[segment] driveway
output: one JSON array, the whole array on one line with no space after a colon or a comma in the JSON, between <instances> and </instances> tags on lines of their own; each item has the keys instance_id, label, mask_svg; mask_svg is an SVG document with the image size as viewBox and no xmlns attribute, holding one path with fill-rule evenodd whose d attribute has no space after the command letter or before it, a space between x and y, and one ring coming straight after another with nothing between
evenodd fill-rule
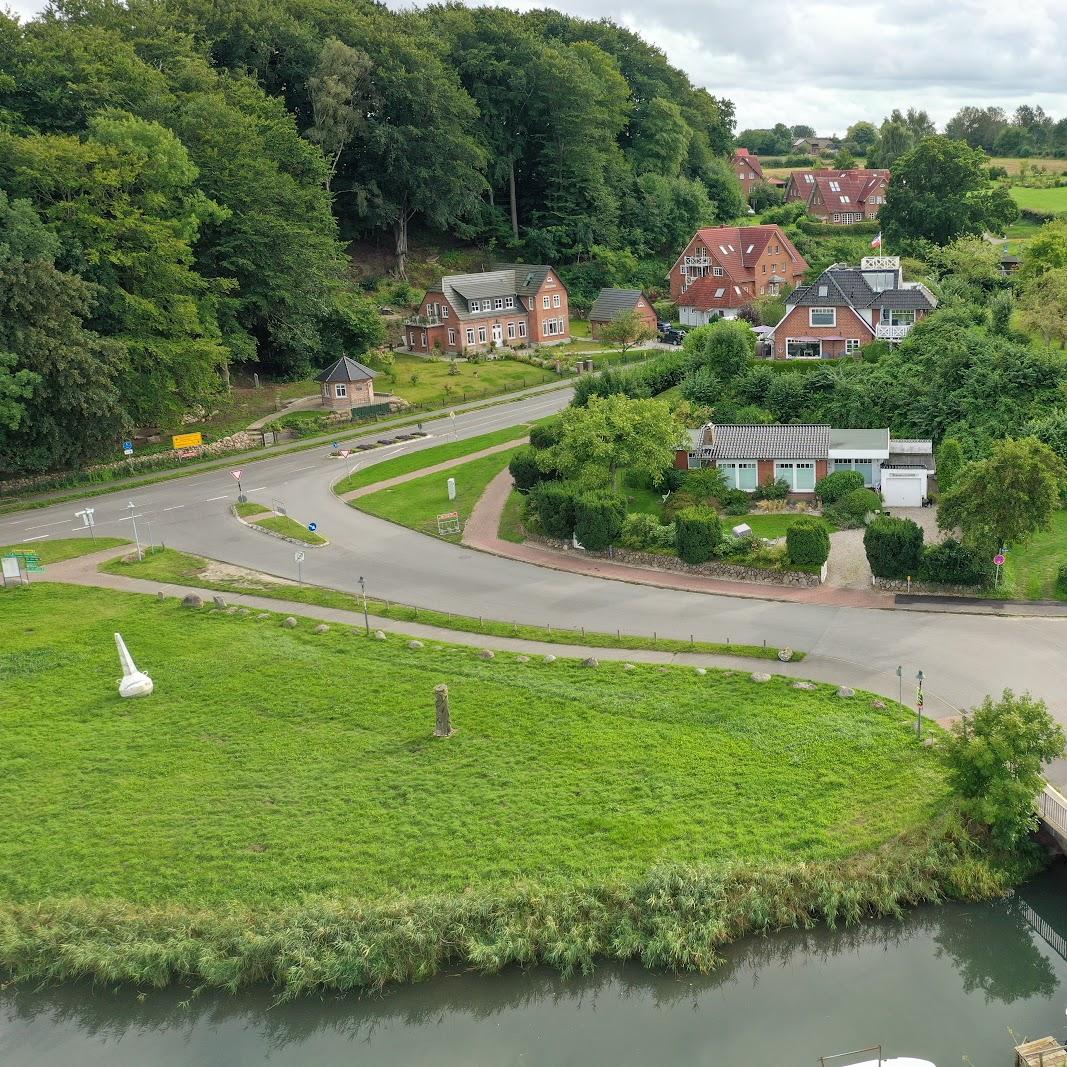
<instances>
[{"instance_id":1,"label":"driveway","mask_svg":"<svg viewBox=\"0 0 1067 1067\"><path fill-rule=\"evenodd\" d=\"M833 588L852 589L870 589L871 575L863 543L864 529L860 529L839 531L831 534L831 547L827 565L826 585ZM912 519L922 528L925 542L930 543L940 541L943 535L937 526L937 507L921 508L888 508L891 516Z\"/></svg>"}]
</instances>

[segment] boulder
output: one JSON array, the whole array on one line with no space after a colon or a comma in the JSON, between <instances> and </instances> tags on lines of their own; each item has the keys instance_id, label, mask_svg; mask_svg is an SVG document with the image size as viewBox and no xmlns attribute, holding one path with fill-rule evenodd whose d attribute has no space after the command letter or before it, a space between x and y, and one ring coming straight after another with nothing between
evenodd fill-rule
<instances>
[{"instance_id":1,"label":"boulder","mask_svg":"<svg viewBox=\"0 0 1067 1067\"><path fill-rule=\"evenodd\" d=\"M380 630L376 630L374 634L375 640L382 641L386 640L386 634Z\"/></svg>"},{"instance_id":2,"label":"boulder","mask_svg":"<svg viewBox=\"0 0 1067 1067\"><path fill-rule=\"evenodd\" d=\"M597 659L593 657L587 657L582 662L583 666L590 668L595 668L599 666L599 663Z\"/></svg>"},{"instance_id":3,"label":"boulder","mask_svg":"<svg viewBox=\"0 0 1067 1067\"><path fill-rule=\"evenodd\" d=\"M256 615L257 620L262 620L270 618L270 614L266 612L261 612Z\"/></svg>"},{"instance_id":4,"label":"boulder","mask_svg":"<svg viewBox=\"0 0 1067 1067\"><path fill-rule=\"evenodd\" d=\"M707 670L702 667L695 668L695 673L700 676L703 676L707 674Z\"/></svg>"},{"instance_id":5,"label":"boulder","mask_svg":"<svg viewBox=\"0 0 1067 1067\"><path fill-rule=\"evenodd\" d=\"M225 610L227 606L225 599L219 595L215 595L213 598L213 604L216 610Z\"/></svg>"},{"instance_id":6,"label":"boulder","mask_svg":"<svg viewBox=\"0 0 1067 1067\"><path fill-rule=\"evenodd\" d=\"M157 600L162 601L166 599L166 597L163 591L157 591Z\"/></svg>"},{"instance_id":7,"label":"boulder","mask_svg":"<svg viewBox=\"0 0 1067 1067\"><path fill-rule=\"evenodd\" d=\"M550 654L548 654L543 657L543 662L549 664L556 662L557 656Z\"/></svg>"},{"instance_id":8,"label":"boulder","mask_svg":"<svg viewBox=\"0 0 1067 1067\"><path fill-rule=\"evenodd\" d=\"M753 672L751 675L751 680L758 682L768 682L772 679L770 673L758 672Z\"/></svg>"},{"instance_id":9,"label":"boulder","mask_svg":"<svg viewBox=\"0 0 1067 1067\"><path fill-rule=\"evenodd\" d=\"M320 623L314 627L313 633L318 634L324 634L329 632L330 627L326 624Z\"/></svg>"},{"instance_id":10,"label":"boulder","mask_svg":"<svg viewBox=\"0 0 1067 1067\"><path fill-rule=\"evenodd\" d=\"M798 681L793 683L792 688L802 690L815 690L816 688L815 684L805 681Z\"/></svg>"},{"instance_id":11,"label":"boulder","mask_svg":"<svg viewBox=\"0 0 1067 1067\"><path fill-rule=\"evenodd\" d=\"M477 654L478 658L485 660L491 660L495 659L495 652L488 649L482 649Z\"/></svg>"},{"instance_id":12,"label":"boulder","mask_svg":"<svg viewBox=\"0 0 1067 1067\"><path fill-rule=\"evenodd\" d=\"M778 659L783 662L788 662L792 660L793 656L793 650L790 648L784 648L779 650L777 654Z\"/></svg>"},{"instance_id":13,"label":"boulder","mask_svg":"<svg viewBox=\"0 0 1067 1067\"><path fill-rule=\"evenodd\" d=\"M520 655L516 657L516 662L525 664L530 662L530 657L525 655Z\"/></svg>"},{"instance_id":14,"label":"boulder","mask_svg":"<svg viewBox=\"0 0 1067 1067\"><path fill-rule=\"evenodd\" d=\"M630 663L624 663L622 667L623 671L634 671L636 668L634 664Z\"/></svg>"},{"instance_id":15,"label":"boulder","mask_svg":"<svg viewBox=\"0 0 1067 1067\"><path fill-rule=\"evenodd\" d=\"M879 710L885 710L886 706L885 702L881 700L877 700L872 701L872 707Z\"/></svg>"},{"instance_id":16,"label":"boulder","mask_svg":"<svg viewBox=\"0 0 1067 1067\"><path fill-rule=\"evenodd\" d=\"M837 697L850 698L855 695L855 691L849 687L841 686L837 691Z\"/></svg>"},{"instance_id":17,"label":"boulder","mask_svg":"<svg viewBox=\"0 0 1067 1067\"><path fill-rule=\"evenodd\" d=\"M424 646L423 642L414 639L408 641L406 647L411 650L418 650L423 648Z\"/></svg>"},{"instance_id":18,"label":"boulder","mask_svg":"<svg viewBox=\"0 0 1067 1067\"><path fill-rule=\"evenodd\" d=\"M284 619L282 625L286 628L294 628L297 626L297 622L296 618L292 617L288 617Z\"/></svg>"},{"instance_id":19,"label":"boulder","mask_svg":"<svg viewBox=\"0 0 1067 1067\"><path fill-rule=\"evenodd\" d=\"M245 607L241 607L243 608L238 609L238 613L242 616L246 616L250 614L250 609Z\"/></svg>"},{"instance_id":20,"label":"boulder","mask_svg":"<svg viewBox=\"0 0 1067 1067\"><path fill-rule=\"evenodd\" d=\"M183 597L181 602L183 607L190 608L200 608L203 602L199 595L191 593Z\"/></svg>"}]
</instances>

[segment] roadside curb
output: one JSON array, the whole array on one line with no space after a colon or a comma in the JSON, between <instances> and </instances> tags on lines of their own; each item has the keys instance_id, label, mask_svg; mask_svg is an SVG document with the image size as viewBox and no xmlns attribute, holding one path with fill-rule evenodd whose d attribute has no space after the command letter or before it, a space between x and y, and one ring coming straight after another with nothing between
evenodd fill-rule
<instances>
[{"instance_id":1,"label":"roadside curb","mask_svg":"<svg viewBox=\"0 0 1067 1067\"><path fill-rule=\"evenodd\" d=\"M316 544L278 533L255 523L245 521L236 511L236 505L231 505L230 510L231 515L240 523L247 528L253 529L262 534L305 548L317 549L326 547L330 544L329 540L324 538L322 543ZM269 512L274 516L277 512Z\"/></svg>"}]
</instances>

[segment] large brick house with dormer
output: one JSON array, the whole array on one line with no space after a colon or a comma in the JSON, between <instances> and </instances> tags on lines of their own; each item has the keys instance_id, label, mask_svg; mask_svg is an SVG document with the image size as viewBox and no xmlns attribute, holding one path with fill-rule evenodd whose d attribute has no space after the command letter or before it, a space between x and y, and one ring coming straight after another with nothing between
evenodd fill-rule
<instances>
[{"instance_id":1,"label":"large brick house with dormer","mask_svg":"<svg viewBox=\"0 0 1067 1067\"><path fill-rule=\"evenodd\" d=\"M849 170L824 169L793 171L786 184L785 195L786 202L802 200L809 213L826 222L843 225L856 223L876 218L884 201L891 175L889 170L856 168Z\"/></svg>"},{"instance_id":2,"label":"large brick house with dormer","mask_svg":"<svg viewBox=\"0 0 1067 1067\"><path fill-rule=\"evenodd\" d=\"M568 290L549 265L507 264L482 273L445 276L427 292L416 315L403 322L403 340L409 351L427 354L438 351L458 354L531 344L550 344L570 340Z\"/></svg>"},{"instance_id":3,"label":"large brick house with dormer","mask_svg":"<svg viewBox=\"0 0 1067 1067\"><path fill-rule=\"evenodd\" d=\"M740 309L760 296L775 295L800 283L807 268L806 262L778 225L712 227L699 229L673 265L668 276L672 301L678 306L680 323L689 326L705 325L715 317L735 318Z\"/></svg>"},{"instance_id":4,"label":"large brick house with dormer","mask_svg":"<svg viewBox=\"0 0 1067 1067\"><path fill-rule=\"evenodd\" d=\"M749 196L752 186L758 182L766 180L759 159L745 148L739 147L735 151L731 159L731 164L743 188L746 200Z\"/></svg>"}]
</instances>

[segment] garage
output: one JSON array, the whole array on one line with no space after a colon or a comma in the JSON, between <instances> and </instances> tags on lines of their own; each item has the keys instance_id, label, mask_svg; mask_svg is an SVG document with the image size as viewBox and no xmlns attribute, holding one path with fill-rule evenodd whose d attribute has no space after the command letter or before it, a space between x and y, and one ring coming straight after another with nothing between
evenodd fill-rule
<instances>
[{"instance_id":1,"label":"garage","mask_svg":"<svg viewBox=\"0 0 1067 1067\"><path fill-rule=\"evenodd\" d=\"M927 485L928 471L924 466L889 465L883 464L881 470L881 492L886 507L920 507L927 494Z\"/></svg>"}]
</instances>

